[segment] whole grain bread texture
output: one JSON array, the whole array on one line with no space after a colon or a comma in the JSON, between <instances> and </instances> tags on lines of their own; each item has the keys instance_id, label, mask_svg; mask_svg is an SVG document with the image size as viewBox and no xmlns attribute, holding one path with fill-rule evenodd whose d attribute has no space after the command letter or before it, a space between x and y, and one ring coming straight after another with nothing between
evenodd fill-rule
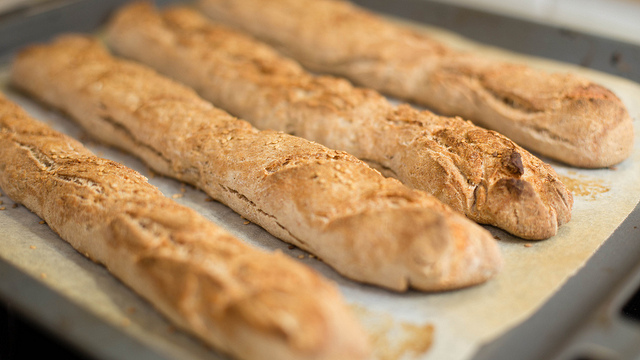
<instances>
[{"instance_id":1,"label":"whole grain bread texture","mask_svg":"<svg viewBox=\"0 0 640 360\"><path fill-rule=\"evenodd\" d=\"M410 287L423 290L444 290L480 283L495 275L501 265L500 251L490 233L426 193L409 189L394 179L388 179L353 156L297 137L274 131L261 131L202 100L193 90L162 76L139 64L115 58L95 39L78 35L66 35L47 45L35 45L20 52L13 63L11 77L13 85L66 112L91 134L101 140L131 152L143 159L154 170L198 187L277 237L312 253L348 278L402 291Z\"/></svg>"},{"instance_id":2,"label":"whole grain bread texture","mask_svg":"<svg viewBox=\"0 0 640 360\"><path fill-rule=\"evenodd\" d=\"M40 216L58 234L79 252L108 268L110 272L148 301L176 324L214 347L239 359L367 359L369 352L366 336L349 311L335 286L307 267L278 252L270 253L253 248L207 220L196 212L165 197L140 174L120 164L95 156L80 143L31 118L23 110L0 94L0 186L7 195Z\"/></svg>"},{"instance_id":3,"label":"whole grain bread texture","mask_svg":"<svg viewBox=\"0 0 640 360\"><path fill-rule=\"evenodd\" d=\"M480 128L462 119L437 116L430 112L416 110L407 105L395 106L375 91L354 87L344 80L325 76L314 76L304 70L295 62L280 55L269 46L223 25L214 24L193 10L185 7L172 8L159 13L151 4L144 2L128 5L117 13L107 27L107 42L117 53L142 62L198 90L205 99L260 128L285 131L355 155L380 170L383 174L394 177L411 187L429 192L445 203L477 222L497 226L517 236L528 239L544 239L555 235L559 226L570 220L573 198L551 167L500 134Z\"/></svg>"},{"instance_id":4,"label":"whole grain bread texture","mask_svg":"<svg viewBox=\"0 0 640 360\"><path fill-rule=\"evenodd\" d=\"M443 115L454 115L469 119L481 126L498 131L527 149L573 166L589 168L607 167L621 162L631 154L634 136L631 117L620 99L608 89L582 77L566 73L547 73L524 65L499 61L477 53L457 50L418 31L391 21L345 1L337 0L199 0L198 5L210 17L242 29L276 46L280 51L293 57L311 70L344 76L355 82L392 96L421 104Z\"/></svg>"}]
</instances>

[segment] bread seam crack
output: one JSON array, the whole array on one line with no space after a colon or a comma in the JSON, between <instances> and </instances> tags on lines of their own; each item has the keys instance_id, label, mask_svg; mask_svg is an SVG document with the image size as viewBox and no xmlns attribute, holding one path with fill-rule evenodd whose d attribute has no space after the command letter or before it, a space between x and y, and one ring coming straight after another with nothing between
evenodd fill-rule
<instances>
[{"instance_id":1,"label":"bread seam crack","mask_svg":"<svg viewBox=\"0 0 640 360\"><path fill-rule=\"evenodd\" d=\"M483 84L481 80L477 79L479 80L484 91L500 103L509 108L514 110L528 114L533 114L543 112L543 110L539 110L528 104L526 104L525 100L517 97L512 94L501 94L495 91Z\"/></svg>"},{"instance_id":2,"label":"bread seam crack","mask_svg":"<svg viewBox=\"0 0 640 360\"><path fill-rule=\"evenodd\" d=\"M129 140L137 146L144 148L150 151L158 157L165 161L171 168L173 164L171 159L164 156L160 151L156 149L152 146L141 141L134 137L132 132L127 128L123 125L114 120L111 116L103 115L98 117L103 121L107 123L111 126L122 135L126 136Z\"/></svg>"},{"instance_id":3,"label":"bread seam crack","mask_svg":"<svg viewBox=\"0 0 640 360\"><path fill-rule=\"evenodd\" d=\"M51 172L57 168L56 163L49 157L40 151L35 147L22 143L18 141L15 141L16 144L23 149L29 152L31 156L39 166L39 168L45 171Z\"/></svg>"},{"instance_id":4,"label":"bread seam crack","mask_svg":"<svg viewBox=\"0 0 640 360\"><path fill-rule=\"evenodd\" d=\"M259 213L271 219L277 219L275 216L268 213L258 207L256 203L251 200L246 196L238 191L232 188L226 186L222 184L218 185L226 192L235 195L237 198L246 203L256 210Z\"/></svg>"},{"instance_id":5,"label":"bread seam crack","mask_svg":"<svg viewBox=\"0 0 640 360\"><path fill-rule=\"evenodd\" d=\"M98 194L104 193L104 188L99 184L89 179L81 177L55 174L56 177L61 180L88 188L94 190Z\"/></svg>"},{"instance_id":6,"label":"bread seam crack","mask_svg":"<svg viewBox=\"0 0 640 360\"><path fill-rule=\"evenodd\" d=\"M283 230L287 232L287 234L297 242L305 246L306 247L308 247L308 244L299 238L294 235L284 226L280 223L276 221L275 223Z\"/></svg>"},{"instance_id":7,"label":"bread seam crack","mask_svg":"<svg viewBox=\"0 0 640 360\"><path fill-rule=\"evenodd\" d=\"M101 185L90 179L77 176L64 175L57 172L61 168L61 164L57 163L50 157L45 154L35 147L22 143L16 140L13 141L21 148L29 152L32 158L38 165L40 169L47 172L52 176L61 181L81 186L92 190L98 194L102 194L105 190Z\"/></svg>"},{"instance_id":8,"label":"bread seam crack","mask_svg":"<svg viewBox=\"0 0 640 360\"><path fill-rule=\"evenodd\" d=\"M335 154L320 152L308 154L296 154L292 155L280 160L275 161L264 168L268 175L274 174L285 169L300 166L302 166L309 163L304 160L322 160L333 161L346 160L346 157L342 156L336 152Z\"/></svg>"},{"instance_id":9,"label":"bread seam crack","mask_svg":"<svg viewBox=\"0 0 640 360\"><path fill-rule=\"evenodd\" d=\"M560 142L566 144L571 144L571 143L567 138L560 136L559 135L539 126L531 126L531 129L536 132L552 140Z\"/></svg>"}]
</instances>

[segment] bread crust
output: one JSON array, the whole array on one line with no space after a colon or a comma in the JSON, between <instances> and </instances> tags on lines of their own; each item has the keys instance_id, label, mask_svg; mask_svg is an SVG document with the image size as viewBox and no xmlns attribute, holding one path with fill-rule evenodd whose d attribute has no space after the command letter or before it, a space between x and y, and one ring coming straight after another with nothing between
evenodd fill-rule
<instances>
[{"instance_id":1,"label":"bread crust","mask_svg":"<svg viewBox=\"0 0 640 360\"><path fill-rule=\"evenodd\" d=\"M280 51L293 57L312 70L345 76L358 84L373 88L392 96L422 104L443 115L454 115L469 119L481 126L498 131L522 146L543 155L575 166L589 168L607 167L621 162L631 154L634 139L632 121L623 103L609 90L586 79L570 74L551 74L522 65L496 61L471 52L461 52L418 32L391 22L345 1L327 0L199 0L199 7L214 19L240 28L278 47Z\"/></svg>"},{"instance_id":2,"label":"bread crust","mask_svg":"<svg viewBox=\"0 0 640 360\"><path fill-rule=\"evenodd\" d=\"M344 80L325 76L314 76L304 70L295 62L279 55L272 48L230 28L212 23L188 8L174 8L158 13L149 3L137 3L125 7L114 16L107 28L107 41L116 52L144 63L198 90L205 99L260 128L284 131L348 152L371 164L386 175L394 177L411 187L429 192L445 203L477 222L494 225L526 239L545 239L556 234L558 227L570 220L573 198L551 167L500 134L477 127L459 118L440 117L426 111L418 111L407 105L394 106L385 98L372 90L356 88Z\"/></svg>"},{"instance_id":3,"label":"bread crust","mask_svg":"<svg viewBox=\"0 0 640 360\"><path fill-rule=\"evenodd\" d=\"M196 186L278 237L316 255L343 275L353 279L397 290L406 290L409 286L424 290L444 290L480 283L494 275L502 265L496 242L487 231L452 210L427 193L408 189L396 180L387 178L349 154L328 149L316 143L274 131L260 131L216 108L198 97L194 91L135 63L114 58L95 40L87 37L68 35L51 44L31 47L18 54L12 68L12 82L21 89L66 112L95 137L136 154L156 171Z\"/></svg>"},{"instance_id":4,"label":"bread crust","mask_svg":"<svg viewBox=\"0 0 640 360\"><path fill-rule=\"evenodd\" d=\"M368 358L369 351L365 334L348 310L335 286L307 267L278 252L269 253L255 249L208 221L196 212L165 197L140 174L115 162L96 157L80 143L31 118L21 109L0 94L0 186L3 192L41 217L50 227L79 252L108 268L110 272L147 300L176 324L216 348L241 359L323 359Z\"/></svg>"}]
</instances>

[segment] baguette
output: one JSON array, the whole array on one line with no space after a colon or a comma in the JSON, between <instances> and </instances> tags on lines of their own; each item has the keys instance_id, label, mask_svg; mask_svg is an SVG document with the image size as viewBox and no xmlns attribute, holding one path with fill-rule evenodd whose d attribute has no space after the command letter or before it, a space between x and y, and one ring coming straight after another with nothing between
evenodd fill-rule
<instances>
[{"instance_id":1,"label":"baguette","mask_svg":"<svg viewBox=\"0 0 640 360\"><path fill-rule=\"evenodd\" d=\"M194 185L276 236L316 255L339 272L352 279L401 291L411 286L421 290L446 290L480 283L495 275L502 263L497 243L488 232L426 193L409 189L396 180L387 178L349 154L333 150L303 139L274 131L260 131L220 110L198 97L193 90L161 76L141 65L112 57L97 40L77 35L66 35L51 44L34 46L20 52L13 64L11 75L13 84L45 102L66 112L90 133L101 140L136 154L157 172Z\"/></svg>"},{"instance_id":2,"label":"baguette","mask_svg":"<svg viewBox=\"0 0 640 360\"><path fill-rule=\"evenodd\" d=\"M193 211L165 197L140 174L117 163L96 157L80 143L29 117L24 111L0 94L0 186L6 194L44 219L50 227L79 252L108 268L110 272L134 290L180 327L196 335L212 346L240 359L366 359L369 353L365 334L348 311L337 289L314 271L278 252L268 253L249 246Z\"/></svg>"},{"instance_id":3,"label":"baguette","mask_svg":"<svg viewBox=\"0 0 640 360\"><path fill-rule=\"evenodd\" d=\"M555 235L559 226L570 220L573 198L551 167L501 135L475 126L458 118L439 117L429 112L420 112L406 105L395 107L375 91L357 88L338 78L312 76L293 61L278 55L272 48L238 32L220 25L215 25L188 8L173 8L158 14L149 3L134 3L119 11L107 27L107 42L118 53L150 65L156 69L198 90L207 100L260 128L284 131L348 152L368 162L386 175L395 177L411 187L426 191L476 222L494 225L525 239L544 239Z\"/></svg>"},{"instance_id":4,"label":"baguette","mask_svg":"<svg viewBox=\"0 0 640 360\"><path fill-rule=\"evenodd\" d=\"M551 74L522 65L495 61L475 53L457 51L421 33L391 22L345 1L327 0L199 0L198 5L211 18L240 28L274 45L312 70L345 76L358 84L373 88L392 96L421 104L441 114L460 116L484 127L498 131L522 146L543 155L577 167L594 168L616 165L629 156L633 147L633 130L632 121L623 103L609 90L586 79L569 74Z\"/></svg>"}]
</instances>

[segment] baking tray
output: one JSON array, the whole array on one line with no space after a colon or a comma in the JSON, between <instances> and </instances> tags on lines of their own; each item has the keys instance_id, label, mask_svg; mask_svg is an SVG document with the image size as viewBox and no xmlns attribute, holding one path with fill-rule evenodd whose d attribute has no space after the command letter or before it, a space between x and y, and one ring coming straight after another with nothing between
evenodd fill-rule
<instances>
[{"instance_id":1,"label":"baking tray","mask_svg":"<svg viewBox=\"0 0 640 360\"><path fill-rule=\"evenodd\" d=\"M37 250L71 259L69 267L53 274L45 260L41 266L42 271L24 270L7 256L0 258L0 297L26 316L92 357L100 359L215 359L224 358L183 333L177 331L143 301L108 274L105 269L88 261L59 239L46 226L34 227L40 219L21 207L12 211L12 222L25 234L19 239L4 239L4 241L39 241ZM578 272L532 315L515 327L473 352L473 359L547 359L553 355L583 357L584 348L576 348L571 341L592 328L589 317L602 315L602 305L629 294L630 283L635 281L634 268L640 258L640 245L636 224L640 224L640 211L636 199L628 217ZM639 58L640 50L637 46L533 23L443 4L412 0L388 1L362 0L356 2L381 12L458 31L471 38L505 48L590 67L639 82L637 69L619 64ZM19 9L0 18L0 53L3 63L8 62L15 49L32 42L46 40L58 33L69 31L95 31L113 9L127 1L71 0L54 0L38 6ZM65 272L86 272L86 276L76 284L62 284L89 289L98 287L114 296L103 300L105 308L115 308L115 316L95 312L47 285L55 276L64 277ZM185 198L192 200L198 211L217 221L241 228L243 219L219 203L204 203L205 194L187 187ZM38 109L37 119L57 118L56 125L78 137L83 137L72 123L45 109ZM93 143L92 150L134 165L146 175L144 166L127 156ZM179 192L183 185L163 178L156 183L168 195ZM324 269L348 296L358 286ZM305 254L275 240L265 246L270 249L280 249L295 257ZM415 293L400 295L377 290L376 297L396 297L399 304L410 302ZM543 40L521 50L522 38ZM608 356L606 352L586 348L586 355L593 354ZM261 232L260 228L250 225L241 232ZM399 358L390 351L389 359ZM323 264L313 263L312 266L322 268ZM157 343L160 337L166 344ZM163 4L175 1L158 1ZM633 334L633 327L626 332Z\"/></svg>"}]
</instances>

